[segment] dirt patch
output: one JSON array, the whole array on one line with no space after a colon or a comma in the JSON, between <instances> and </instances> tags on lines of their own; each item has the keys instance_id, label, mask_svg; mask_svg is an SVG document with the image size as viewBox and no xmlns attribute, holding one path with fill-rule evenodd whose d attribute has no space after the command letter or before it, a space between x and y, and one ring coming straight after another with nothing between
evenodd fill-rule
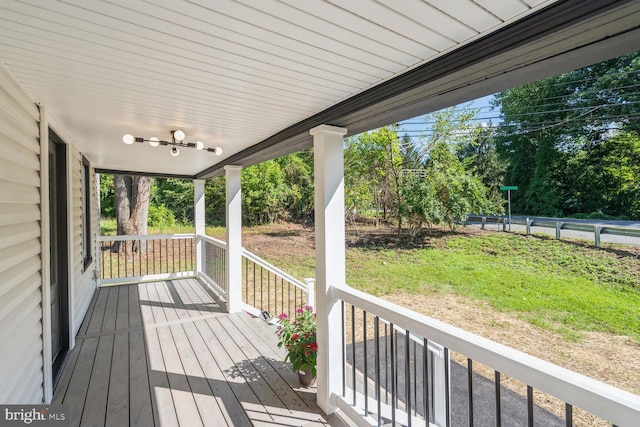
<instances>
[{"instance_id":1,"label":"dirt patch","mask_svg":"<svg viewBox=\"0 0 640 427\"><path fill-rule=\"evenodd\" d=\"M243 234L243 246L258 255L267 259L277 259L286 258L294 254L302 256L312 256L315 252L315 236L314 229L299 224L281 223L268 226L253 227L247 230Z\"/></svg>"}]
</instances>

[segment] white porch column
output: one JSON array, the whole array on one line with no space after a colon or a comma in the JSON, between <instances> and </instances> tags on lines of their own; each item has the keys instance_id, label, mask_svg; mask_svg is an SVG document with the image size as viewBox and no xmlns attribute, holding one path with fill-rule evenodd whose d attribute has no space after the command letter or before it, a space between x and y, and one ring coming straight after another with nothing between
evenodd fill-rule
<instances>
[{"instance_id":1,"label":"white porch column","mask_svg":"<svg viewBox=\"0 0 640 427\"><path fill-rule=\"evenodd\" d=\"M241 166L230 166L225 166L226 176L226 229L227 251L226 263L227 275L227 308L229 313L240 311L242 302L242 241L241 237L242 229L241 181Z\"/></svg>"},{"instance_id":2,"label":"white porch column","mask_svg":"<svg viewBox=\"0 0 640 427\"><path fill-rule=\"evenodd\" d=\"M203 259L204 261L204 254L203 250L204 246L202 242L197 236L205 235L205 180L194 180L194 220L196 239L196 276L202 274L204 266Z\"/></svg>"},{"instance_id":3,"label":"white porch column","mask_svg":"<svg viewBox=\"0 0 640 427\"><path fill-rule=\"evenodd\" d=\"M343 286L346 280L345 273L344 183L343 136L347 133L347 129L326 125L321 125L310 130L314 143L315 205L316 269L316 299L318 356L317 365L317 404L327 414L335 412L337 408L330 399L332 392L337 392L342 383L342 346L340 330L341 326L341 318L340 305L336 303L330 288Z\"/></svg>"}]
</instances>

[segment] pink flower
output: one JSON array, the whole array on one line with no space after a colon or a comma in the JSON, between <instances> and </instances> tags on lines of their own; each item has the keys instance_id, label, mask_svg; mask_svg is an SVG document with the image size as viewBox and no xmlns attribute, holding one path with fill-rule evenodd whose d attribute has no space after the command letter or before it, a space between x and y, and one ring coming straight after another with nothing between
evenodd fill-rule
<instances>
[{"instance_id":1,"label":"pink flower","mask_svg":"<svg viewBox=\"0 0 640 427\"><path fill-rule=\"evenodd\" d=\"M279 319L283 320L288 318L287 314L286 313L282 313L278 316L279 318Z\"/></svg>"},{"instance_id":2,"label":"pink flower","mask_svg":"<svg viewBox=\"0 0 640 427\"><path fill-rule=\"evenodd\" d=\"M290 341L294 341L298 339L299 335L298 333L294 333L294 335L293 333L290 339L292 340Z\"/></svg>"},{"instance_id":3,"label":"pink flower","mask_svg":"<svg viewBox=\"0 0 640 427\"><path fill-rule=\"evenodd\" d=\"M305 310L309 311L313 311L313 307L308 305L307 305L303 308L305 308Z\"/></svg>"},{"instance_id":4,"label":"pink flower","mask_svg":"<svg viewBox=\"0 0 640 427\"><path fill-rule=\"evenodd\" d=\"M303 313L304 309L303 311L303 308L298 308L297 310L296 308L296 313L300 314Z\"/></svg>"}]
</instances>

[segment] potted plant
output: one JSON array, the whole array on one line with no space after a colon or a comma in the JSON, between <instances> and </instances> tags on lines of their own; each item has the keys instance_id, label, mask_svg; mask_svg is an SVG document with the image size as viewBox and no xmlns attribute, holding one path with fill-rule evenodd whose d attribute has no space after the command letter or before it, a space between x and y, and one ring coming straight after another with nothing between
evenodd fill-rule
<instances>
[{"instance_id":1,"label":"potted plant","mask_svg":"<svg viewBox=\"0 0 640 427\"><path fill-rule=\"evenodd\" d=\"M277 333L279 339L278 348L284 348L288 351L284 362L290 362L293 368L298 374L301 385L306 386L310 385L316 377L316 366L318 345L316 341L316 316L311 306L306 306L296 309L295 317L291 319L284 313L279 316L280 322Z\"/></svg>"}]
</instances>

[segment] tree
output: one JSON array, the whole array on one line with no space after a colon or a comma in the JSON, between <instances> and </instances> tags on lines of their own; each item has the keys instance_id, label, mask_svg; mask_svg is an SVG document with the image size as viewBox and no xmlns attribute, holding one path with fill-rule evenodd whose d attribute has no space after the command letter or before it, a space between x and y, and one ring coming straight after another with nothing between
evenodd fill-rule
<instances>
[{"instance_id":1,"label":"tree","mask_svg":"<svg viewBox=\"0 0 640 427\"><path fill-rule=\"evenodd\" d=\"M574 212L598 212L603 215L614 213L618 216L630 218L640 218L640 136L635 132L620 132L593 148L581 150L568 161L568 169L577 172L567 177L568 184L576 189L567 203L567 207Z\"/></svg>"},{"instance_id":2,"label":"tree","mask_svg":"<svg viewBox=\"0 0 640 427\"><path fill-rule=\"evenodd\" d=\"M437 192L434 183L416 174L408 174L403 177L403 181L400 190L400 196L399 213L406 221L410 238L415 238L420 232L425 224L431 228L431 225L439 223L444 219L444 212L441 205L437 199Z\"/></svg>"},{"instance_id":3,"label":"tree","mask_svg":"<svg viewBox=\"0 0 640 427\"><path fill-rule=\"evenodd\" d=\"M556 215L566 215L602 209L615 209L609 214L622 215L624 210L621 205L600 205L605 200L612 200L621 190L592 180L599 175L595 169L585 169L584 161L603 155L602 146L619 134L638 131L640 127L637 119L640 115L640 92L637 88L637 77L640 73L640 53L636 52L587 67L497 94L494 103L500 107L504 122L496 139L499 157L508 163L505 175L506 183L520 186L520 192L525 196L515 199L512 206L516 212L531 214ZM614 180L611 185L623 185ZM603 192L603 198L594 193Z\"/></svg>"},{"instance_id":4,"label":"tree","mask_svg":"<svg viewBox=\"0 0 640 427\"><path fill-rule=\"evenodd\" d=\"M423 120L428 126L419 141L415 143L415 147L405 147L403 151L415 159L411 163L416 164L416 155L425 172L419 175L409 174L403 179L400 204L402 215L406 217L410 227L410 232L414 235L420 223L433 224L446 223L452 230L460 222L465 221L468 214L474 212L493 213L501 209L499 202L487 200L487 190L481 179L474 175L482 166L489 175L488 157L491 139L487 133L481 138L483 128L472 122L478 110L453 107L424 116ZM494 180L501 172L497 167L491 173ZM468 162L460 161L467 156Z\"/></svg>"},{"instance_id":5,"label":"tree","mask_svg":"<svg viewBox=\"0 0 640 427\"><path fill-rule=\"evenodd\" d=\"M273 160L269 160L264 162L251 166L242 170L241 180L242 190L243 219L245 220L247 225L251 225L278 221L286 217L285 205L289 190L285 179L285 175L277 161Z\"/></svg>"},{"instance_id":6,"label":"tree","mask_svg":"<svg viewBox=\"0 0 640 427\"><path fill-rule=\"evenodd\" d=\"M114 175L114 191L115 211L117 223L117 235L143 235L147 234L147 222L151 182L151 178L144 176L136 176ZM112 250L118 251L119 247L116 244ZM140 245L140 250L144 251L146 246Z\"/></svg>"},{"instance_id":7,"label":"tree","mask_svg":"<svg viewBox=\"0 0 640 427\"><path fill-rule=\"evenodd\" d=\"M465 168L474 175L481 180L486 189L487 198L496 213L504 213L504 198L500 188L504 183L504 176L506 165L498 156L495 144L495 131L490 127L481 125L474 140L466 144L458 154Z\"/></svg>"},{"instance_id":8,"label":"tree","mask_svg":"<svg viewBox=\"0 0 640 427\"><path fill-rule=\"evenodd\" d=\"M475 109L455 106L422 116L422 119L427 127L420 137L419 141L415 142L415 147L412 151L416 152L423 166L429 161L431 151L439 142L444 142L450 145L454 151L460 151L466 146L474 141L479 131L478 126L472 121L479 111Z\"/></svg>"},{"instance_id":9,"label":"tree","mask_svg":"<svg viewBox=\"0 0 640 427\"><path fill-rule=\"evenodd\" d=\"M313 218L314 212L314 165L313 150L309 149L304 151L290 154L286 156L275 159L283 173L286 184L288 188L285 199L285 208L289 219L298 220L304 220Z\"/></svg>"},{"instance_id":10,"label":"tree","mask_svg":"<svg viewBox=\"0 0 640 427\"><path fill-rule=\"evenodd\" d=\"M451 146L444 141L439 141L433 147L430 153L430 159L427 167L425 180L432 186L436 201L440 207L431 210L437 215L430 221L437 223L444 221L451 229L455 229L458 223L466 221L466 217L471 212L480 212L493 213L493 208L487 198L486 189L479 179L466 170Z\"/></svg>"},{"instance_id":11,"label":"tree","mask_svg":"<svg viewBox=\"0 0 640 427\"><path fill-rule=\"evenodd\" d=\"M101 216L105 218L115 218L114 190L114 176L109 174L100 174L99 182L100 184L100 204Z\"/></svg>"},{"instance_id":12,"label":"tree","mask_svg":"<svg viewBox=\"0 0 640 427\"><path fill-rule=\"evenodd\" d=\"M165 178L156 178L151 197L152 205L156 207L164 206L171 211L178 222L184 224L192 224L194 220L194 184L192 180L187 179Z\"/></svg>"},{"instance_id":13,"label":"tree","mask_svg":"<svg viewBox=\"0 0 640 427\"><path fill-rule=\"evenodd\" d=\"M210 225L224 225L226 221L226 181L224 176L218 176L205 182L205 198L206 202L205 207L206 223Z\"/></svg>"},{"instance_id":14,"label":"tree","mask_svg":"<svg viewBox=\"0 0 640 427\"><path fill-rule=\"evenodd\" d=\"M347 139L345 145L345 170L346 192L345 197L348 211L363 211L373 208L378 222L382 213L382 219L397 215L398 191L402 169L402 156L400 150L400 141L397 134L397 126L391 125Z\"/></svg>"}]
</instances>

